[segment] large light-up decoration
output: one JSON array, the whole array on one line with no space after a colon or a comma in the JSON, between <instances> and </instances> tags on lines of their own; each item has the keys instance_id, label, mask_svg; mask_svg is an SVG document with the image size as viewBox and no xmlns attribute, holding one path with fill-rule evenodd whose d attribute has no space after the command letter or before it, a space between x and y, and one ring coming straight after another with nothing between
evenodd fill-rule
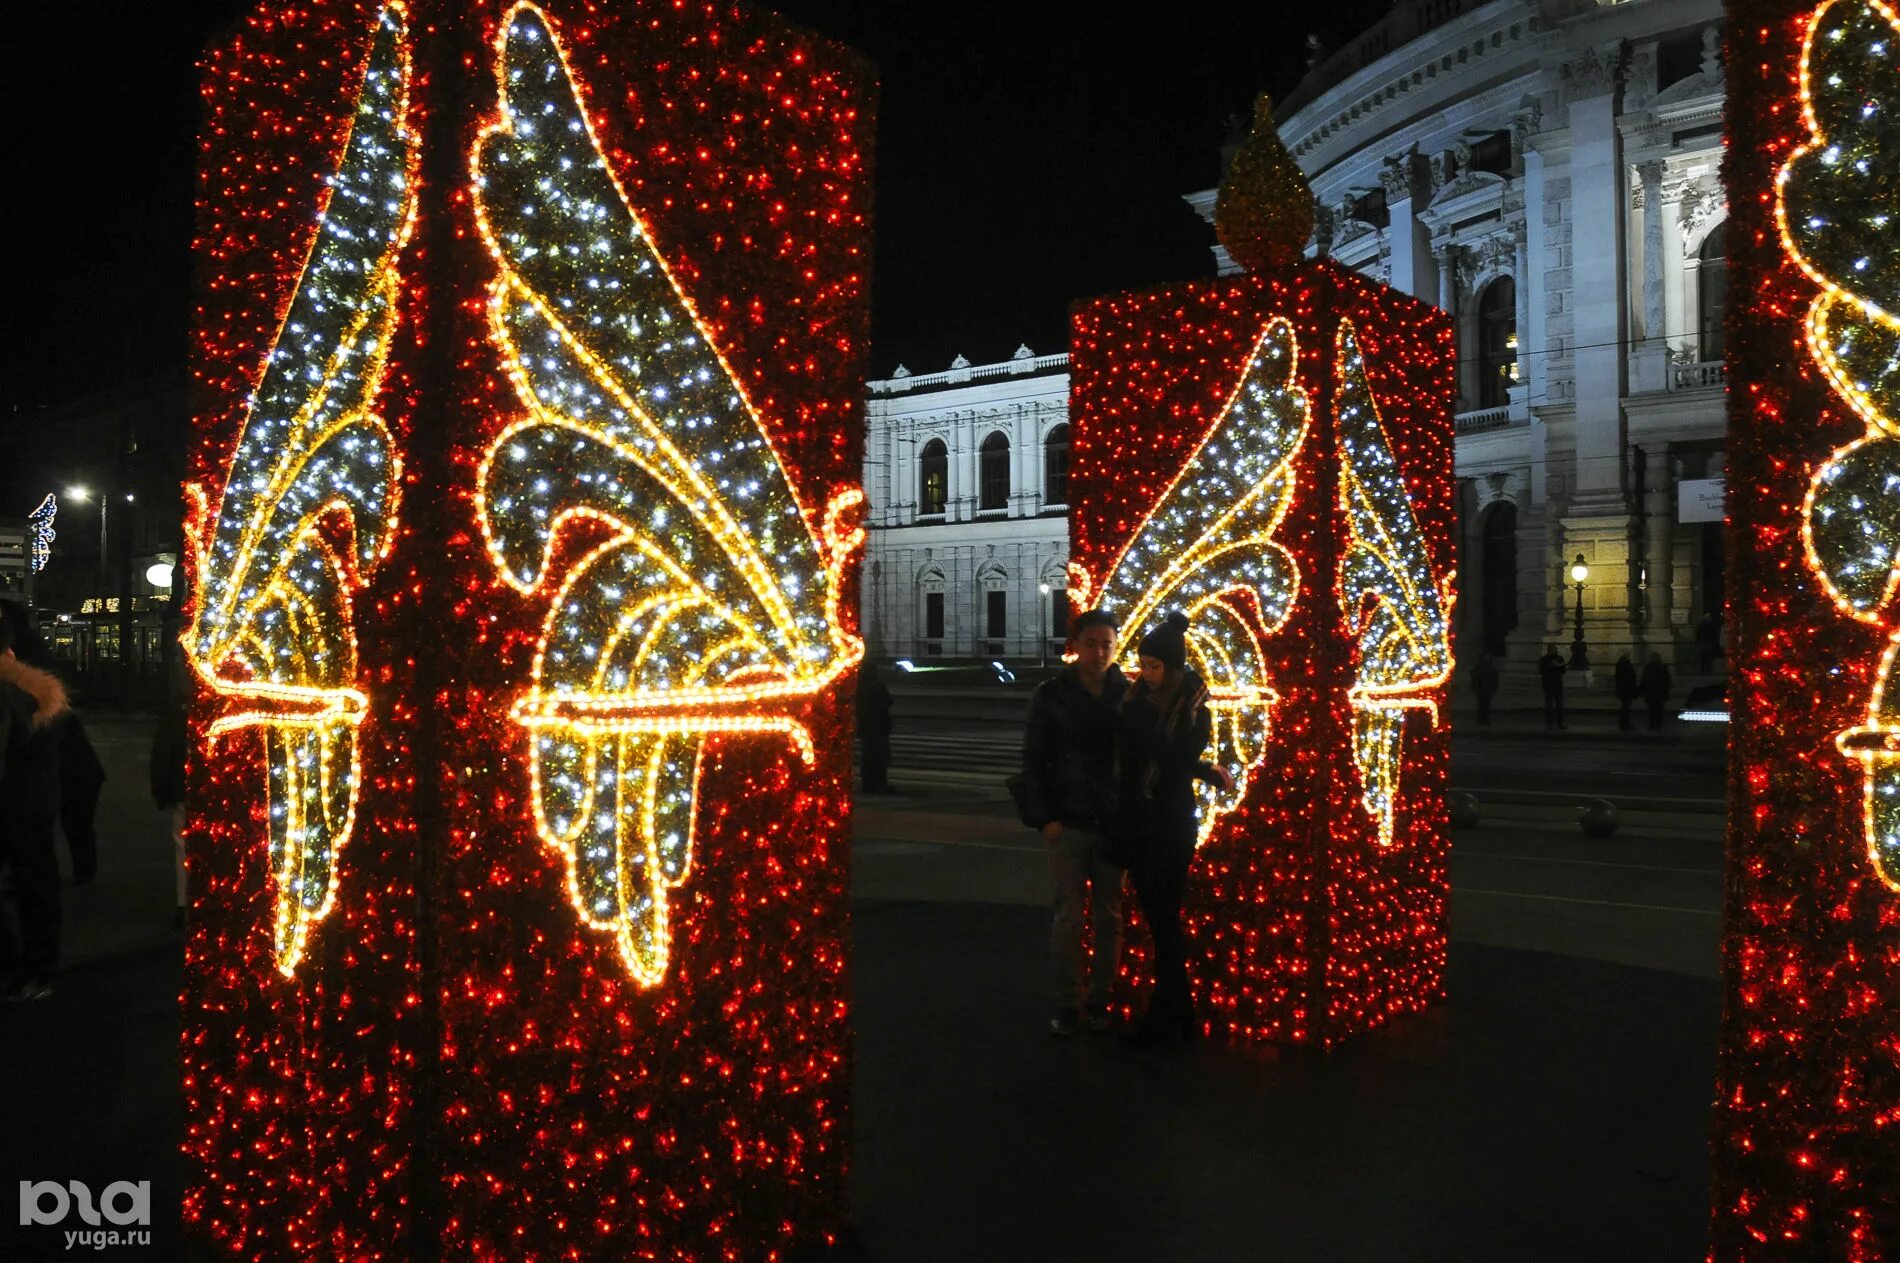
<instances>
[{"instance_id":1,"label":"large light-up decoration","mask_svg":"<svg viewBox=\"0 0 1900 1263\"><path fill-rule=\"evenodd\" d=\"M1310 404L1294 377L1298 353L1290 323L1275 319L1261 334L1241 372L1238 385L1204 437L1110 568L1098 592L1083 568L1071 565L1069 597L1082 610L1098 604L1115 611L1126 627L1124 670L1133 675L1138 635L1132 630L1156 624L1169 609L1183 609L1192 619L1187 641L1189 663L1207 684L1215 725L1212 759L1235 774L1233 791L1201 785L1199 842L1205 842L1221 817L1246 797L1251 775L1266 753L1274 694L1260 642L1285 624L1300 583L1299 563L1274 537L1295 493L1292 463L1307 432Z\"/></svg>"},{"instance_id":2,"label":"large light-up decoration","mask_svg":"<svg viewBox=\"0 0 1900 1263\"><path fill-rule=\"evenodd\" d=\"M1800 61L1801 106L1809 137L1777 172L1776 218L1783 249L1820 288L1809 309L1806 325L1807 350L1837 394L1866 424L1866 432L1836 449L1812 475L1801 521L1808 564L1843 615L1878 624L1889 615L1900 586L1900 309L1900 259L1891 240L1900 227L1900 181L1879 143L1900 136L1891 115L1900 105L1900 15L1879 0L1836 4L1817 12ZM1870 859L1887 885L1900 892L1900 840L1894 814L1900 810L1900 783L1894 779L1900 744L1888 741L1879 719L1888 668L1883 665L1866 726L1842 735L1842 750L1866 766L1866 834Z\"/></svg>"},{"instance_id":3,"label":"large light-up decoration","mask_svg":"<svg viewBox=\"0 0 1900 1263\"><path fill-rule=\"evenodd\" d=\"M375 406L400 302L397 258L414 215L416 141L407 124L410 66L405 12L392 4L378 17L349 133L303 272L266 355L213 523L197 541L193 621L183 643L195 669L228 707L209 724L209 737L261 728L268 792L266 822L275 891L274 950L279 971L294 973L312 927L328 915L337 899L341 852L354 826L360 769L356 734L369 706L358 677L356 628L350 595L391 542L401 464Z\"/></svg>"},{"instance_id":4,"label":"large light-up decoration","mask_svg":"<svg viewBox=\"0 0 1900 1263\"><path fill-rule=\"evenodd\" d=\"M1208 679L1221 722L1208 756L1234 772L1242 787L1227 800L1205 795L1186 908L1197 1009L1213 1030L1239 1038L1332 1044L1436 1000L1445 969L1448 841L1443 799L1448 733L1440 715L1451 664L1447 631L1453 522L1451 400L1456 361L1449 320L1436 308L1268 239L1302 222L1274 210L1305 189L1263 109L1249 161L1232 167L1263 187L1222 190L1232 230L1256 234L1242 249L1262 266L1256 274L1102 299L1076 309L1071 350L1073 601L1116 613L1129 644L1174 608L1190 613L1193 662ZM1129 978L1147 979L1146 939L1129 939Z\"/></svg>"},{"instance_id":5,"label":"large light-up decoration","mask_svg":"<svg viewBox=\"0 0 1900 1263\"><path fill-rule=\"evenodd\" d=\"M1866 1261L1900 1256L1899 1057L1894 1036L1900 995L1900 715L1893 675L1900 641L1900 410L1900 251L1900 166L1894 159L1900 92L1900 15L1886 0L1833 0L1817 7L1780 0L1731 0L1728 12L1726 179L1732 216L1729 333L1732 768L1724 935L1725 1013L1716 1097L1713 1259L1816 1258Z\"/></svg>"},{"instance_id":6,"label":"large light-up decoration","mask_svg":"<svg viewBox=\"0 0 1900 1263\"><path fill-rule=\"evenodd\" d=\"M1378 845L1394 845L1406 711L1423 711L1435 728L1438 722L1438 693L1451 677L1452 663L1447 616L1453 600L1453 574L1436 575L1401 473L1392 456L1351 321L1342 321L1336 339L1339 499L1348 524L1347 549L1340 573L1339 595L1346 624L1358 633L1358 665L1349 696L1353 710L1353 754L1363 784L1361 802L1376 823Z\"/></svg>"},{"instance_id":7,"label":"large light-up decoration","mask_svg":"<svg viewBox=\"0 0 1900 1263\"><path fill-rule=\"evenodd\" d=\"M844 523L863 495L856 487L833 494L814 533L750 402L601 156L568 68L540 10L524 3L510 12L497 50L504 119L483 135L474 163L478 223L501 272L491 293L491 329L529 418L498 435L482 469L483 527L496 568L523 593L540 591L562 529L583 518L612 533L561 577L534 659L533 688L513 712L531 736L536 817L541 839L564 857L574 909L589 925L613 931L626 967L642 985L658 984L669 962L668 891L689 873L703 741L710 734L774 734L812 762L812 740L795 707L860 660L863 644L841 628L838 601L842 573L863 535Z\"/></svg>"},{"instance_id":8,"label":"large light-up decoration","mask_svg":"<svg viewBox=\"0 0 1900 1263\"><path fill-rule=\"evenodd\" d=\"M868 328L870 69L851 53L745 5L417 0L270 0L206 55L194 341L193 543L182 579L195 681L188 843L193 898L184 979L185 1225L200 1250L249 1259L779 1258L823 1249L843 1230L849 1134L848 851L862 387Z\"/></svg>"},{"instance_id":9,"label":"large light-up decoration","mask_svg":"<svg viewBox=\"0 0 1900 1263\"><path fill-rule=\"evenodd\" d=\"M30 561L32 571L36 573L42 570L50 559L51 546L57 537L54 527L57 511L57 502L54 493L48 493L28 517L31 544Z\"/></svg>"}]
</instances>

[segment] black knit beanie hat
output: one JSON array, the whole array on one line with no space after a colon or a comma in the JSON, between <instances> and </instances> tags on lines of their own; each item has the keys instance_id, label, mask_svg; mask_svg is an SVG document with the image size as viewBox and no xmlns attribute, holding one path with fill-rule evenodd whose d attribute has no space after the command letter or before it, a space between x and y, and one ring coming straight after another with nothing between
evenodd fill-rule
<instances>
[{"instance_id":1,"label":"black knit beanie hat","mask_svg":"<svg viewBox=\"0 0 1900 1263\"><path fill-rule=\"evenodd\" d=\"M1180 611L1171 611L1160 626L1148 632L1141 640L1138 651L1140 655L1155 658L1172 670L1181 670L1186 664L1186 633L1189 626L1189 619Z\"/></svg>"}]
</instances>

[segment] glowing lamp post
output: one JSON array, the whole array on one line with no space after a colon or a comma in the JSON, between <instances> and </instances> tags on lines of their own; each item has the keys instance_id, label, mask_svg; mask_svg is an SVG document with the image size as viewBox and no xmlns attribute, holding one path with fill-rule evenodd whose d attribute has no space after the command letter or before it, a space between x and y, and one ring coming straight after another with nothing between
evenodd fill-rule
<instances>
[{"instance_id":1,"label":"glowing lamp post","mask_svg":"<svg viewBox=\"0 0 1900 1263\"><path fill-rule=\"evenodd\" d=\"M1589 667L1587 647L1585 639L1583 606L1585 587L1589 572L1583 554L1579 553L1569 569L1569 576L1575 587L1576 595L1575 600L1573 642L1568 666L1574 670L1583 670Z\"/></svg>"}]
</instances>

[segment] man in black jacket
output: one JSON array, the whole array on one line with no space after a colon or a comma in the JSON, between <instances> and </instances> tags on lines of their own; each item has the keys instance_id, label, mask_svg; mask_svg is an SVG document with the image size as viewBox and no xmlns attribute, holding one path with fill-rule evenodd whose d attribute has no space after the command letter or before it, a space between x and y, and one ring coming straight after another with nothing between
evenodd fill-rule
<instances>
[{"instance_id":1,"label":"man in black jacket","mask_svg":"<svg viewBox=\"0 0 1900 1263\"><path fill-rule=\"evenodd\" d=\"M1109 1029L1108 1005L1118 966L1121 929L1122 870L1104 857L1104 830L1114 817L1116 716L1128 685L1115 663L1117 624L1107 612L1092 609L1075 619L1068 639L1074 662L1038 687L1032 700L1022 754L1025 814L1040 830L1050 855L1054 882L1054 915L1050 945L1056 1009L1048 1027L1054 1036L1072 1036L1083 1023L1094 1033ZM1091 895L1090 920L1093 933L1084 1010L1082 911L1084 898Z\"/></svg>"}]
</instances>

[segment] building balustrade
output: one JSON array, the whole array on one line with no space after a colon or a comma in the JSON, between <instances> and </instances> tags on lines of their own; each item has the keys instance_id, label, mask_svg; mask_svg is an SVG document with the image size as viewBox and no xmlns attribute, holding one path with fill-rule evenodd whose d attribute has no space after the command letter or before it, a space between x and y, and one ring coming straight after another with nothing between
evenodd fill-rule
<instances>
[{"instance_id":1,"label":"building balustrade","mask_svg":"<svg viewBox=\"0 0 1900 1263\"><path fill-rule=\"evenodd\" d=\"M1455 433L1460 436L1507 428L1511 423L1511 409L1509 405L1459 413L1454 417Z\"/></svg>"},{"instance_id":2,"label":"building balustrade","mask_svg":"<svg viewBox=\"0 0 1900 1263\"><path fill-rule=\"evenodd\" d=\"M1672 368L1670 377L1671 389L1675 391L1724 388L1726 383L1726 363L1720 360L1676 364Z\"/></svg>"}]
</instances>

